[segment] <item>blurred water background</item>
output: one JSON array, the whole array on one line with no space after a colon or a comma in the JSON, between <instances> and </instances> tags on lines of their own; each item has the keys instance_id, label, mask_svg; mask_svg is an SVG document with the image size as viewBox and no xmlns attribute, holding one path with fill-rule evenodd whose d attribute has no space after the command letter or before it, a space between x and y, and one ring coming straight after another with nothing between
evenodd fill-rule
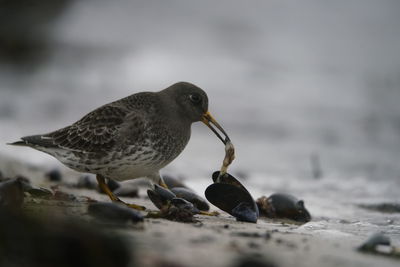
<instances>
[{"instance_id":1,"label":"blurred water background","mask_svg":"<svg viewBox=\"0 0 400 267\"><path fill-rule=\"evenodd\" d=\"M236 147L237 157L230 171L243 180L255 197L276 192L287 192L304 199L315 219L304 230L327 235L359 235L381 230L400 242L400 215L369 211L356 207L361 203L399 202L400 180L400 2L395 0L307 1L270 0L266 1L152 1L108 1L104 0L18 1L1 1L0 8L0 153L48 168L61 165L49 156L33 150L6 146L5 142L16 141L20 136L49 132L71 123L98 106L140 91L158 91L178 81L189 81L203 88L209 95L211 112L229 133ZM222 143L203 125L199 123L193 126L192 138L184 153L164 171L185 177L188 183L202 193L210 181L210 174L220 167L224 154Z\"/></svg>"}]
</instances>

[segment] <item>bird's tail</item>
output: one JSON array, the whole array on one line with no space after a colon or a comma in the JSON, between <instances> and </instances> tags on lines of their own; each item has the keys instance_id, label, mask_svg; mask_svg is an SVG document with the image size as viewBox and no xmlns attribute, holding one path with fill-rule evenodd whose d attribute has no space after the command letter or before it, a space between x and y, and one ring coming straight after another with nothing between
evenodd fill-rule
<instances>
[{"instance_id":1,"label":"bird's tail","mask_svg":"<svg viewBox=\"0 0 400 267\"><path fill-rule=\"evenodd\" d=\"M7 145L20 146L28 146L28 145L26 141L22 141L23 140L14 142L10 143L7 143Z\"/></svg>"},{"instance_id":2,"label":"bird's tail","mask_svg":"<svg viewBox=\"0 0 400 267\"><path fill-rule=\"evenodd\" d=\"M54 144L52 138L46 136L40 135L34 135L30 136L22 137L20 141L18 141L11 143L6 143L9 145L20 146L39 147L49 147L54 146Z\"/></svg>"}]
</instances>

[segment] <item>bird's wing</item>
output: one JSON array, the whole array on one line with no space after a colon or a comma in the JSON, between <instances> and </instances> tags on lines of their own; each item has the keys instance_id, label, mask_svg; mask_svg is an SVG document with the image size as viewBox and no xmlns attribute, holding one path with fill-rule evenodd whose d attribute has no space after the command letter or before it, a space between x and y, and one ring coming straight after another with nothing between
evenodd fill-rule
<instances>
[{"instance_id":1,"label":"bird's wing","mask_svg":"<svg viewBox=\"0 0 400 267\"><path fill-rule=\"evenodd\" d=\"M126 117L134 117L136 121L142 121L143 119L138 113L130 111L128 109L118 106L107 105L99 108L83 117L83 118L70 126L64 128L40 137L48 142L52 142L55 146L72 151L83 152L97 152L106 151L112 148L120 141L121 135L121 131L123 131L127 128Z\"/></svg>"},{"instance_id":2,"label":"bird's wing","mask_svg":"<svg viewBox=\"0 0 400 267\"><path fill-rule=\"evenodd\" d=\"M22 137L22 140L9 144L13 145L30 146L37 149L42 150L54 148L59 148L71 151L86 153L95 152L108 152L111 148L120 149L127 145L141 145L148 137L146 134L148 113L153 111L154 107L148 99L149 97L154 95L154 93L146 93L138 93L103 106L89 113L80 120L71 125L56 131L47 134Z\"/></svg>"}]
</instances>

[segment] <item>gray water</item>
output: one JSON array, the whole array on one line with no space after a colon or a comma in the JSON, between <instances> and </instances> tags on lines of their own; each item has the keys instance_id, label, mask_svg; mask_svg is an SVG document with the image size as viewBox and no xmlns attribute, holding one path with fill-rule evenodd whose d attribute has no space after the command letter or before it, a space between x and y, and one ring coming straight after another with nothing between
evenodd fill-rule
<instances>
[{"instance_id":1,"label":"gray water","mask_svg":"<svg viewBox=\"0 0 400 267\"><path fill-rule=\"evenodd\" d=\"M43 45L36 57L16 62L4 59L0 64L0 153L33 163L50 167L60 164L43 153L4 145L22 136L55 130L75 121L97 106L140 91L157 91L183 79L203 88L209 95L211 112L229 133L236 147L237 157L230 171L241 178L255 197L276 192L287 192L303 199L314 216L313 222L304 226L305 230L323 234L365 236L380 229L400 243L400 215L366 211L355 206L361 203L399 202L400 178L400 52L400 2L396 1L195 1L69 1L56 16L32 29L40 33L35 41ZM210 174L219 168L224 155L223 144L203 125L195 124L189 146L164 172L186 177L188 183L202 193L210 181ZM317 180L313 171L320 172Z\"/></svg>"}]
</instances>

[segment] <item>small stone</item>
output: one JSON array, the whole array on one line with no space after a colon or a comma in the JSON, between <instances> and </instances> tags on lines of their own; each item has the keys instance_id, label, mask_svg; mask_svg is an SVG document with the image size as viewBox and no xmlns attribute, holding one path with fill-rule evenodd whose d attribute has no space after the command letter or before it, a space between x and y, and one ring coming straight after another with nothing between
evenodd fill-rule
<instances>
[{"instance_id":1,"label":"small stone","mask_svg":"<svg viewBox=\"0 0 400 267\"><path fill-rule=\"evenodd\" d=\"M54 182L58 182L62 180L62 176L61 171L57 169L54 169L50 171L45 174L45 175L50 181Z\"/></svg>"},{"instance_id":2,"label":"small stone","mask_svg":"<svg viewBox=\"0 0 400 267\"><path fill-rule=\"evenodd\" d=\"M359 251L368 252L374 252L377 246L380 245L390 246L391 244L390 238L386 236L381 233L375 233L366 240L358 249Z\"/></svg>"},{"instance_id":3,"label":"small stone","mask_svg":"<svg viewBox=\"0 0 400 267\"><path fill-rule=\"evenodd\" d=\"M80 176L76 185L74 186L78 188L93 189L97 189L98 187L98 185L95 177L88 175L84 175Z\"/></svg>"}]
</instances>

